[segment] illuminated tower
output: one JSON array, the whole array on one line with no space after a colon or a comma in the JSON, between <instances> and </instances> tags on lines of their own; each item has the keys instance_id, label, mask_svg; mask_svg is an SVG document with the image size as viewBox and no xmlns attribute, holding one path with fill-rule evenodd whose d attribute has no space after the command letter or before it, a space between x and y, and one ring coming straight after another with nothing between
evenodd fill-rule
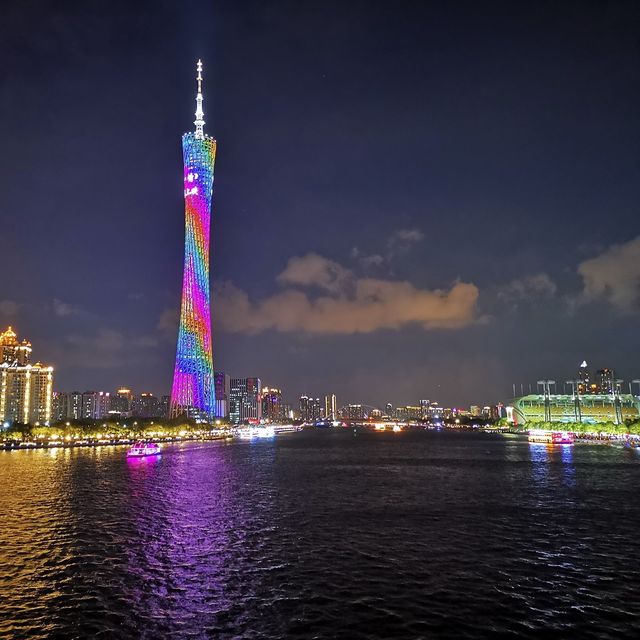
<instances>
[{"instance_id":1,"label":"illuminated tower","mask_svg":"<svg viewBox=\"0 0 640 640\"><path fill-rule=\"evenodd\" d=\"M209 268L211 203L216 145L216 141L203 133L204 121L202 87L202 64L200 59L197 64L197 86L195 132L185 133L182 138L184 173L185 225L185 247L181 311L171 401L171 417L185 415L209 420L215 412L214 375L213 367L210 304Z\"/></svg>"}]
</instances>

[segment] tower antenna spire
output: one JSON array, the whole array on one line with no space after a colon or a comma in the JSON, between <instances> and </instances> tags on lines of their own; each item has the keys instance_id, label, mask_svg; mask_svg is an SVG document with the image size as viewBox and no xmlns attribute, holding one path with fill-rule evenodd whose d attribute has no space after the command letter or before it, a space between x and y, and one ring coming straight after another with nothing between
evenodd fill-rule
<instances>
[{"instance_id":1,"label":"tower antenna spire","mask_svg":"<svg viewBox=\"0 0 640 640\"><path fill-rule=\"evenodd\" d=\"M205 123L204 118L203 106L202 83L202 72L203 68L202 61L199 59L197 63L197 78L196 76L197 84L196 109L195 116L196 118L194 122L196 128L195 131L195 135L196 139L203 139L204 137L203 128Z\"/></svg>"}]
</instances>

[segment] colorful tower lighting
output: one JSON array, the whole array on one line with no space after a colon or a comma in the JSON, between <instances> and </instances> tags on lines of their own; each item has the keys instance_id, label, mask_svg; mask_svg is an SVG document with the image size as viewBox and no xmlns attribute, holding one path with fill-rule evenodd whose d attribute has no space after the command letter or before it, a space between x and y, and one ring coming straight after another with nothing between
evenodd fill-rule
<instances>
[{"instance_id":1,"label":"colorful tower lighting","mask_svg":"<svg viewBox=\"0 0 640 640\"><path fill-rule=\"evenodd\" d=\"M215 413L215 401L211 325L209 273L210 265L210 223L216 141L203 133L204 121L202 86L202 61L197 62L197 86L195 132L185 133L182 138L184 173L185 225L185 246L181 311L171 399L171 417L183 415L205 419L211 419Z\"/></svg>"}]
</instances>

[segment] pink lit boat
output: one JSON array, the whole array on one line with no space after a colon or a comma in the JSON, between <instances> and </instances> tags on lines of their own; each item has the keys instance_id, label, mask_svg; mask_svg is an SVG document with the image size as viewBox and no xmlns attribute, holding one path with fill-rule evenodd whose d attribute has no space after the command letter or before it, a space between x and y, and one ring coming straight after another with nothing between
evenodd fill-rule
<instances>
[{"instance_id":1,"label":"pink lit boat","mask_svg":"<svg viewBox=\"0 0 640 640\"><path fill-rule=\"evenodd\" d=\"M565 432L542 430L530 430L528 434L528 439L530 443L561 444L574 444L575 440L574 434L570 432Z\"/></svg>"},{"instance_id":2,"label":"pink lit boat","mask_svg":"<svg viewBox=\"0 0 640 640\"><path fill-rule=\"evenodd\" d=\"M146 443L142 441L138 441L127 451L127 457L143 457L147 456L156 455L160 453L160 446L155 443Z\"/></svg>"}]
</instances>

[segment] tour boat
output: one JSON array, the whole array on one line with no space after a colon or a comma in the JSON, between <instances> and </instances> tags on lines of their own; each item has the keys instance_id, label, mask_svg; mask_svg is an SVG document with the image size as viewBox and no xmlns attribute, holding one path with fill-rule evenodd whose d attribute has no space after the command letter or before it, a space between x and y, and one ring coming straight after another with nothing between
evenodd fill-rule
<instances>
[{"instance_id":1,"label":"tour boat","mask_svg":"<svg viewBox=\"0 0 640 640\"><path fill-rule=\"evenodd\" d=\"M272 438L275 434L275 430L273 426L266 426L251 425L239 427L236 431L236 435L241 439L246 440L250 440L258 438Z\"/></svg>"},{"instance_id":2,"label":"tour boat","mask_svg":"<svg viewBox=\"0 0 640 640\"><path fill-rule=\"evenodd\" d=\"M575 438L574 434L570 432L549 431L543 430L530 430L528 436L528 441L532 443L559 444L574 444Z\"/></svg>"},{"instance_id":3,"label":"tour boat","mask_svg":"<svg viewBox=\"0 0 640 640\"><path fill-rule=\"evenodd\" d=\"M152 455L156 455L160 453L160 446L155 443L147 443L142 441L138 441L128 450L127 455L129 457L143 457Z\"/></svg>"}]
</instances>

